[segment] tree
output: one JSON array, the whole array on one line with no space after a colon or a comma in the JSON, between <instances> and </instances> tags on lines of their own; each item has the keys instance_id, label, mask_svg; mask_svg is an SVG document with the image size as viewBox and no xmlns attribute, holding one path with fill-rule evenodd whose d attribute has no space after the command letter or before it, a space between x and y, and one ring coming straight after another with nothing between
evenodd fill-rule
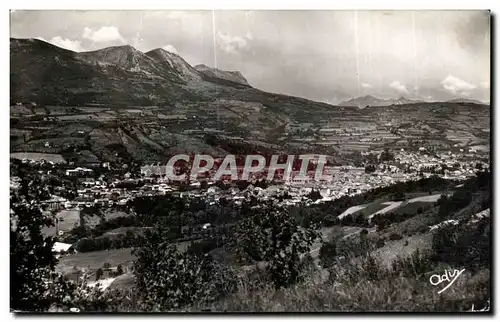
<instances>
[{"instance_id":1,"label":"tree","mask_svg":"<svg viewBox=\"0 0 500 322\"><path fill-rule=\"evenodd\" d=\"M331 227L335 225L339 224L340 220L339 222L338 218L331 214L327 214L329 215L326 215L323 221L325 227Z\"/></svg>"},{"instance_id":2,"label":"tree","mask_svg":"<svg viewBox=\"0 0 500 322\"><path fill-rule=\"evenodd\" d=\"M387 148L381 153L380 157L380 161L384 162L385 161L389 161L394 160L394 154L392 154Z\"/></svg>"},{"instance_id":3,"label":"tree","mask_svg":"<svg viewBox=\"0 0 500 322\"><path fill-rule=\"evenodd\" d=\"M320 262L322 267L329 267L333 265L335 260L335 256L337 255L336 250L337 245L333 241L331 242L327 242L323 243L321 247L319 252L319 256Z\"/></svg>"},{"instance_id":4,"label":"tree","mask_svg":"<svg viewBox=\"0 0 500 322\"><path fill-rule=\"evenodd\" d=\"M168 231L158 227L154 230L146 232L146 241L143 247L134 249L133 254L138 258L134 263L134 274L136 278L137 287L143 300L149 308L149 310L162 311L179 308L196 303L205 303L213 301L234 291L236 286L235 274L230 268L220 265L209 256L205 255L200 256L178 251L175 245L168 243Z\"/></svg>"},{"instance_id":5,"label":"tree","mask_svg":"<svg viewBox=\"0 0 500 322\"><path fill-rule=\"evenodd\" d=\"M365 173L372 173L376 171L376 169L375 165L370 164L370 165L365 166Z\"/></svg>"},{"instance_id":6,"label":"tree","mask_svg":"<svg viewBox=\"0 0 500 322\"><path fill-rule=\"evenodd\" d=\"M100 268L96 271L96 275L95 280L97 281L103 276L103 272L102 268Z\"/></svg>"},{"instance_id":7,"label":"tree","mask_svg":"<svg viewBox=\"0 0 500 322\"><path fill-rule=\"evenodd\" d=\"M363 213L359 213L356 217L354 223L358 226L366 226L368 224L367 220L364 215Z\"/></svg>"},{"instance_id":8,"label":"tree","mask_svg":"<svg viewBox=\"0 0 500 322\"><path fill-rule=\"evenodd\" d=\"M208 188L208 182L205 180L204 180L200 182L200 189L205 190L209 189Z\"/></svg>"},{"instance_id":9,"label":"tree","mask_svg":"<svg viewBox=\"0 0 500 322\"><path fill-rule=\"evenodd\" d=\"M52 248L55 241L52 237L43 237L40 229L44 226L52 226L51 220L43 215L38 207L34 205L26 204L28 205L16 205L12 206L10 240L10 294L11 308L14 309L28 311L43 311L48 309L52 303L45 297L45 293L49 291L49 286L44 282L51 280L57 261L52 252Z\"/></svg>"},{"instance_id":10,"label":"tree","mask_svg":"<svg viewBox=\"0 0 500 322\"><path fill-rule=\"evenodd\" d=\"M39 201L47 197L44 193L44 186L38 179L28 180L21 176L22 180L20 190L11 195L10 234L10 309L30 312L45 311L54 306L58 306L77 301L74 292L76 286L55 272L57 261L52 250L55 241L54 237L43 237L41 230L44 226L53 226L53 219L44 215L41 211Z\"/></svg>"},{"instance_id":11,"label":"tree","mask_svg":"<svg viewBox=\"0 0 500 322\"><path fill-rule=\"evenodd\" d=\"M266 262L267 269L274 284L275 288L285 287L295 283L302 279L301 272L303 267L300 257L309 252L312 245L318 236L318 234L313 228L306 228L298 226L294 218L288 212L285 208L278 207L270 203L262 208L259 212L251 217L244 220L239 224L237 231L238 248L237 250L240 257L243 261L262 260Z\"/></svg>"},{"instance_id":12,"label":"tree","mask_svg":"<svg viewBox=\"0 0 500 322\"><path fill-rule=\"evenodd\" d=\"M323 198L320 193L320 192L314 189L312 189L312 190L306 197L313 201L315 201Z\"/></svg>"},{"instance_id":13,"label":"tree","mask_svg":"<svg viewBox=\"0 0 500 322\"><path fill-rule=\"evenodd\" d=\"M402 201L406 200L406 198L405 194L402 190L398 189L397 190L394 194L393 197L394 202L395 201Z\"/></svg>"}]
</instances>

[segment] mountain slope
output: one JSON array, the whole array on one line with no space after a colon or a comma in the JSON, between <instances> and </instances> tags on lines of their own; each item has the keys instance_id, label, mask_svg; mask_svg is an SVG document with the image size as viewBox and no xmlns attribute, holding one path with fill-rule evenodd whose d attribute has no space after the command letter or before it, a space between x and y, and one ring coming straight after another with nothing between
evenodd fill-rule
<instances>
[{"instance_id":1,"label":"mountain slope","mask_svg":"<svg viewBox=\"0 0 500 322\"><path fill-rule=\"evenodd\" d=\"M198 71L204 74L209 76L218 78L223 79L237 83L250 86L248 82L239 71L226 71L214 68L211 68L203 64L199 64L201 65L196 65L194 68Z\"/></svg>"},{"instance_id":2,"label":"mountain slope","mask_svg":"<svg viewBox=\"0 0 500 322\"><path fill-rule=\"evenodd\" d=\"M180 75L183 80L187 82L189 81L198 80L198 81L202 79L201 75L191 66L182 58L179 55L172 53L160 48L149 51L145 54L152 59L155 63L162 64L163 67L166 67L172 70L179 75Z\"/></svg>"},{"instance_id":3,"label":"mountain slope","mask_svg":"<svg viewBox=\"0 0 500 322\"><path fill-rule=\"evenodd\" d=\"M295 97L264 92L250 87L239 72L212 71L199 72L179 56L161 49L155 49L145 54L130 46L109 47L97 51L78 53L62 49L43 41L34 39L11 39L10 59L11 63L11 102L35 101L39 104L82 106L88 104L137 105L172 105L176 103L189 104L203 102L213 102L220 99L247 102L257 102L273 108L269 111L281 112L285 110L293 115L317 114L332 107L330 105ZM305 110L304 105L311 106L314 110Z\"/></svg>"},{"instance_id":4,"label":"mountain slope","mask_svg":"<svg viewBox=\"0 0 500 322\"><path fill-rule=\"evenodd\" d=\"M180 56L158 49L143 53L130 46L111 47L91 52L75 53L39 40L27 39L10 39L11 125L11 151L64 153L68 155L78 150L89 150L101 160L132 157L136 159L158 162L177 151L211 151L221 156L226 151L238 154L246 151L281 150L290 154L311 153L323 153L342 158L345 151L358 148L359 143L366 147L366 142L356 141L358 137L326 137L317 129L326 128L375 128L385 132L389 123L394 127L402 126L401 133L371 144L391 146L408 135L418 137L419 133L405 133L404 123L418 120L431 129L435 140L447 145L456 137L454 130L464 131L477 138L474 144L481 144L488 137L489 107L451 103L417 103L404 98L396 100L383 100L387 107L359 109L353 100L346 106L340 107L296 97L262 91L245 84L244 78L239 74L221 71L199 66L195 69ZM382 100L370 96L365 98L364 105L377 106ZM37 108L27 108L18 103L36 102ZM219 136L215 139L209 139L214 132ZM47 149L46 142L53 147Z\"/></svg>"},{"instance_id":5,"label":"mountain slope","mask_svg":"<svg viewBox=\"0 0 500 322\"><path fill-rule=\"evenodd\" d=\"M78 53L62 49L40 40L30 39L11 39L10 54L11 100L16 101L34 101L40 104L65 105L78 106L95 103L132 104L149 104L162 101L161 96L166 98L175 99L185 94L181 86L182 80L175 73L171 73L157 67L154 60L130 46L110 47L98 51Z\"/></svg>"}]
</instances>

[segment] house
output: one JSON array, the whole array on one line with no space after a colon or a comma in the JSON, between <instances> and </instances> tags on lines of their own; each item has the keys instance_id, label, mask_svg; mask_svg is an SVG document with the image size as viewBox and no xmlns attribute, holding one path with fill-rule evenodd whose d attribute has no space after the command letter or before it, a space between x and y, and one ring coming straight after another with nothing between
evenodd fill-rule
<instances>
[{"instance_id":1,"label":"house","mask_svg":"<svg viewBox=\"0 0 500 322\"><path fill-rule=\"evenodd\" d=\"M46 200L42 202L42 204L47 205L49 210L58 210L62 209L67 201L67 199L57 196L51 196L53 197L49 200Z\"/></svg>"},{"instance_id":2,"label":"house","mask_svg":"<svg viewBox=\"0 0 500 322\"><path fill-rule=\"evenodd\" d=\"M55 242L52 249L52 252L56 254L56 258L57 257L64 254L69 253L75 252L74 248L72 244L63 243L59 242Z\"/></svg>"},{"instance_id":3,"label":"house","mask_svg":"<svg viewBox=\"0 0 500 322\"><path fill-rule=\"evenodd\" d=\"M66 170L66 175L69 176L80 176L91 175L93 172L93 170L85 168L80 167L76 167L78 168Z\"/></svg>"},{"instance_id":4,"label":"house","mask_svg":"<svg viewBox=\"0 0 500 322\"><path fill-rule=\"evenodd\" d=\"M109 200L106 198L97 198L99 199L95 199L94 202L95 205L99 205L104 206L109 204Z\"/></svg>"}]
</instances>

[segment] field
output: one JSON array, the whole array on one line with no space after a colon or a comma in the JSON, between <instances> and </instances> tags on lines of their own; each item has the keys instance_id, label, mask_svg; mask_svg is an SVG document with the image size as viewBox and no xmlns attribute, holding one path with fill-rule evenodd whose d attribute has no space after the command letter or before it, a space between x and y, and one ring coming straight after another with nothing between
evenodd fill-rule
<instances>
[{"instance_id":1,"label":"field","mask_svg":"<svg viewBox=\"0 0 500 322\"><path fill-rule=\"evenodd\" d=\"M16 152L10 154L11 159L12 158L19 159L25 159L38 161L42 160L51 161L55 163L66 163L66 160L59 154L40 153L30 152Z\"/></svg>"},{"instance_id":2,"label":"field","mask_svg":"<svg viewBox=\"0 0 500 322\"><path fill-rule=\"evenodd\" d=\"M409 200L408 201L409 203L420 202L429 202L433 203L438 201L441 196L441 194L433 194L435 195L430 195L426 196L416 197Z\"/></svg>"},{"instance_id":3,"label":"field","mask_svg":"<svg viewBox=\"0 0 500 322\"><path fill-rule=\"evenodd\" d=\"M88 215L84 217L85 222L85 226L89 228L93 228L100 223L101 219L97 216L88 216ZM121 217L130 216L130 215L124 212L118 211L106 211L104 215L105 220L109 220L114 218Z\"/></svg>"},{"instance_id":4,"label":"field","mask_svg":"<svg viewBox=\"0 0 500 322\"><path fill-rule=\"evenodd\" d=\"M102 267L104 263L109 263L113 268L119 265L126 266L131 265L136 258L131 254L132 248L123 248L121 249L107 250L84 253L79 253L63 256L59 260L59 262L56 268L59 272L68 273L72 271L73 267L82 268L89 268L93 270L96 270Z\"/></svg>"},{"instance_id":5,"label":"field","mask_svg":"<svg viewBox=\"0 0 500 322\"><path fill-rule=\"evenodd\" d=\"M338 218L341 219L349 215L357 212L365 208L365 206L363 205L358 205L360 206L355 206L351 207L345 211L340 215L339 214Z\"/></svg>"},{"instance_id":6,"label":"field","mask_svg":"<svg viewBox=\"0 0 500 322\"><path fill-rule=\"evenodd\" d=\"M385 246L381 248L374 251L374 255L380 259L384 265L388 266L399 256L403 254L409 254L417 250L423 251L431 248L432 237L432 233L427 233L425 234L415 235L406 237L400 240L388 241L386 242ZM407 241L409 244L405 245Z\"/></svg>"},{"instance_id":7,"label":"field","mask_svg":"<svg viewBox=\"0 0 500 322\"><path fill-rule=\"evenodd\" d=\"M409 199L405 202L397 202L389 201L388 197L381 198L370 203L354 206L348 209L337 218L341 219L350 214L357 214L362 213L366 218L371 218L377 214L381 214L389 212L393 212L411 214L416 214L418 208L426 209L432 204L436 202L441 196L441 194L435 194L430 196L426 193L410 193L405 196Z\"/></svg>"},{"instance_id":8,"label":"field","mask_svg":"<svg viewBox=\"0 0 500 322\"><path fill-rule=\"evenodd\" d=\"M68 231L72 229L75 225L75 224L79 223L79 211L75 210L63 210L56 214L56 218L60 221L58 225L60 231ZM56 226L51 227L46 227L42 228L42 232L47 236L56 236Z\"/></svg>"},{"instance_id":9,"label":"field","mask_svg":"<svg viewBox=\"0 0 500 322\"><path fill-rule=\"evenodd\" d=\"M419 209L423 211L433 206L433 202L428 202L418 201L416 202L411 202L403 203L402 205L392 212L403 215L404 214L409 215L413 215L417 214Z\"/></svg>"},{"instance_id":10,"label":"field","mask_svg":"<svg viewBox=\"0 0 500 322\"><path fill-rule=\"evenodd\" d=\"M365 207L361 210L356 212L360 212L363 213L365 217L367 217L372 214L378 211L387 207L387 206L383 204L387 201L386 198L383 198L376 201L364 205Z\"/></svg>"},{"instance_id":11,"label":"field","mask_svg":"<svg viewBox=\"0 0 500 322\"><path fill-rule=\"evenodd\" d=\"M375 215L382 214L389 212L391 212L395 209L399 207L400 207L403 202L399 201L395 201L397 202L385 202L381 204L387 206L376 212L371 214L368 218L371 218L375 216Z\"/></svg>"},{"instance_id":12,"label":"field","mask_svg":"<svg viewBox=\"0 0 500 322\"><path fill-rule=\"evenodd\" d=\"M120 265L127 267L133 264L133 262L136 258L131 252L133 248L120 248L122 249L117 249L80 253L67 255L60 257L59 262L56 268L57 270L66 274L72 272L74 267L80 268L89 268L93 270L96 270L102 267L104 263L109 263L113 267ZM177 243L176 245L179 250L184 251L191 243L191 241Z\"/></svg>"}]
</instances>

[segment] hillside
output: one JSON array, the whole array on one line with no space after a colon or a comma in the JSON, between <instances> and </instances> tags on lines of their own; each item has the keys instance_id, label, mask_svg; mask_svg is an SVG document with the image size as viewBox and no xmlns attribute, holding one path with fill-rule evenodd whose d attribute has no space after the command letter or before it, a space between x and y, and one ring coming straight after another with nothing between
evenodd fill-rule
<instances>
[{"instance_id":1,"label":"hillside","mask_svg":"<svg viewBox=\"0 0 500 322\"><path fill-rule=\"evenodd\" d=\"M208 301L191 301L191 306L180 307L179 310L244 311L376 311L380 310L403 311L467 311L473 304L483 307L490 296L490 239L491 175L486 171L458 186L454 182L441 179L424 179L371 190L362 195L350 196L311 207L301 206L300 211L285 214L299 220L318 221L317 231L322 237L309 246L301 260L305 264L296 268L301 277L295 282L280 288L272 287L277 280L265 272L274 269L264 261L253 258L248 264L237 261L237 250L244 242L254 244L264 229L249 230L250 239L239 240L236 246L229 240L220 237L236 232L230 229L236 220L238 225L250 218L274 216L282 210L278 207L271 213L252 213L251 208L244 208L247 214L230 202L225 212L214 212L214 226L208 234L195 229L184 232L197 243L183 242L175 243L177 250L189 257L208 253L215 262L216 272L203 287L209 287L214 275L218 283L230 286L233 278L238 278L238 286L217 299ZM85 249L79 244L79 253L62 257L57 269L68 274L88 266L93 273L106 263L114 267L120 265L126 268L141 260L130 252L129 245L103 251L98 243L103 237L92 237L97 250ZM358 205L360 200L392 200L396 191L405 191L406 205L383 214L377 223L361 220L328 222L324 220L332 210L337 210L347 205ZM117 299L118 311L148 310L138 305L141 292L129 293L137 285L134 277L142 274L127 271L110 284L109 294ZM450 268L466 268L463 277L441 296L436 292L444 286L429 286L429 277ZM102 222L99 234L106 236L112 234L123 243L131 238L127 230L139 231L117 216L115 221ZM133 203L135 217L152 212L168 211L164 205L173 201L168 198L141 198ZM180 217L199 226L205 222L205 218L187 208ZM176 267L174 276L188 276L192 270ZM438 192L447 191L450 196L437 198L439 194L429 195L424 192L430 189ZM166 272L156 269L152 278L162 278ZM217 240L227 240L229 244L217 247ZM143 245L150 251L165 256L169 255ZM277 220L272 223L279 227L285 221ZM463 193L471 195L467 201L463 199ZM371 214L365 210L359 217ZM74 228L68 235L79 233ZM420 301L408 301L408 296ZM212 213L208 208L200 212ZM226 270L238 274L233 277Z\"/></svg>"},{"instance_id":2,"label":"hillside","mask_svg":"<svg viewBox=\"0 0 500 322\"><path fill-rule=\"evenodd\" d=\"M200 72L209 76L223 79L237 83L250 86L248 82L244 77L239 71L226 71L214 68L211 68L205 65L201 64L200 65L196 65L194 68Z\"/></svg>"},{"instance_id":3,"label":"hillside","mask_svg":"<svg viewBox=\"0 0 500 322\"><path fill-rule=\"evenodd\" d=\"M29 39L10 39L11 126L11 152L30 152L62 154L66 157L74 157L75 152L82 151L92 159L112 161L121 158L153 162L161 161L178 152L204 152L222 155L236 151L268 151L270 146L284 153L321 153L329 155L337 161L346 163L349 153L408 144L408 140L429 142L440 147L463 146L489 146L489 106L470 103L430 103L410 101L404 98L391 101L391 106L382 106L375 109L360 109L356 106L334 106L297 97L265 92L250 86L241 73L223 71L199 65L195 68L178 55L159 49L143 53L131 46L111 47L89 52L78 53L59 48L41 40ZM373 106L381 104L379 99L367 95L362 104ZM331 128L342 128L346 133L322 132Z\"/></svg>"}]
</instances>

